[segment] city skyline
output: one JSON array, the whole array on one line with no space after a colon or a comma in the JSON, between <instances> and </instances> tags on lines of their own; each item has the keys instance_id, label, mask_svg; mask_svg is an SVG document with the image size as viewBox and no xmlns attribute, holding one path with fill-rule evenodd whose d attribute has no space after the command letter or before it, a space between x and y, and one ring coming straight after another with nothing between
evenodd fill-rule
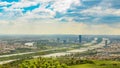
<instances>
[{"instance_id":1,"label":"city skyline","mask_svg":"<svg viewBox=\"0 0 120 68\"><path fill-rule=\"evenodd\" d=\"M41 0L0 0L0 34L77 34L77 35L81 34L85 34L90 35L88 34L110 35L120 35L120 1L118 0L43 0L45 1Z\"/></svg>"}]
</instances>

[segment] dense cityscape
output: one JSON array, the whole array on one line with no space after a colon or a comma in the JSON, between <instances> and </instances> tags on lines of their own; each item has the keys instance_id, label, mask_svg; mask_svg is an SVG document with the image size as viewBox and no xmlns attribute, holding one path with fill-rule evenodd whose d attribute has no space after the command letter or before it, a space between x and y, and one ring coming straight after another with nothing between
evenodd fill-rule
<instances>
[{"instance_id":1,"label":"dense cityscape","mask_svg":"<svg viewBox=\"0 0 120 68\"><path fill-rule=\"evenodd\" d=\"M0 64L6 64L11 63L22 60L23 59L32 58L30 57L35 58L44 57L48 58L53 57L59 58L60 57L68 57L66 58L73 56L74 58L78 58L78 57L82 59L93 60L120 60L120 45L120 40L119 35L43 35L45 36L37 35L39 36L31 35L32 36L22 35L24 36L20 35L16 36L17 35L12 36L8 35L7 37L5 36L0 36L1 39L0 44Z\"/></svg>"}]
</instances>

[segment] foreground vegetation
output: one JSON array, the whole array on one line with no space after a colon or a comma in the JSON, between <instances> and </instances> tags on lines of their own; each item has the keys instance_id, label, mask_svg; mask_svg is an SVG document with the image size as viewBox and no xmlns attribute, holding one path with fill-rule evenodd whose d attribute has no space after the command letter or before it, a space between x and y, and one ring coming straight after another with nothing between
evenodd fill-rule
<instances>
[{"instance_id":1,"label":"foreground vegetation","mask_svg":"<svg viewBox=\"0 0 120 68\"><path fill-rule=\"evenodd\" d=\"M120 68L120 62L118 61L103 60L89 60L72 57L70 57L66 58L68 57L64 57L50 58L46 58L38 57L40 58L36 58L34 59L32 58L15 61L7 64L1 65L0 68Z\"/></svg>"},{"instance_id":2,"label":"foreground vegetation","mask_svg":"<svg viewBox=\"0 0 120 68\"><path fill-rule=\"evenodd\" d=\"M104 60L105 61L98 60L100 61L97 60L92 61L95 63L93 64L88 64L90 63L76 65L71 66L71 68L120 68L120 62L118 61L112 61Z\"/></svg>"}]
</instances>

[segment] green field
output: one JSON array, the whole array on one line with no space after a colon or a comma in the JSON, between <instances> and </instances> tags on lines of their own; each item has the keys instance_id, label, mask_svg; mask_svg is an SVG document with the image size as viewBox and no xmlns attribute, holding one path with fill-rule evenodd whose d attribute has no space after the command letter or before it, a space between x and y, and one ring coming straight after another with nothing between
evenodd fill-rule
<instances>
[{"instance_id":1,"label":"green field","mask_svg":"<svg viewBox=\"0 0 120 68\"><path fill-rule=\"evenodd\" d=\"M94 61L94 64L86 64L74 65L69 68L120 68L120 62L118 61Z\"/></svg>"}]
</instances>

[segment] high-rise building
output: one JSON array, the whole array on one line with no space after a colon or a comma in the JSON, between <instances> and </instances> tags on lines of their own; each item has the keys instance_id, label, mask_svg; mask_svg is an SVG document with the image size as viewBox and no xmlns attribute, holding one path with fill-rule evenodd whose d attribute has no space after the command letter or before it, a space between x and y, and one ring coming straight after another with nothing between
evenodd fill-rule
<instances>
[{"instance_id":1,"label":"high-rise building","mask_svg":"<svg viewBox=\"0 0 120 68\"><path fill-rule=\"evenodd\" d=\"M105 40L105 46L107 46L107 40Z\"/></svg>"},{"instance_id":2,"label":"high-rise building","mask_svg":"<svg viewBox=\"0 0 120 68\"><path fill-rule=\"evenodd\" d=\"M79 43L82 43L82 35L79 35Z\"/></svg>"},{"instance_id":3,"label":"high-rise building","mask_svg":"<svg viewBox=\"0 0 120 68\"><path fill-rule=\"evenodd\" d=\"M63 43L66 44L68 42L65 40L63 40Z\"/></svg>"},{"instance_id":4,"label":"high-rise building","mask_svg":"<svg viewBox=\"0 0 120 68\"><path fill-rule=\"evenodd\" d=\"M105 49L103 55L108 56L109 56L109 52L105 50L109 47L108 44L108 40L107 39L103 41L105 41L105 46L104 47Z\"/></svg>"},{"instance_id":5,"label":"high-rise building","mask_svg":"<svg viewBox=\"0 0 120 68\"><path fill-rule=\"evenodd\" d=\"M60 38L57 38L57 42L59 43L60 42Z\"/></svg>"},{"instance_id":6,"label":"high-rise building","mask_svg":"<svg viewBox=\"0 0 120 68\"><path fill-rule=\"evenodd\" d=\"M108 44L108 40L105 40L105 48L109 47L107 46Z\"/></svg>"}]
</instances>

